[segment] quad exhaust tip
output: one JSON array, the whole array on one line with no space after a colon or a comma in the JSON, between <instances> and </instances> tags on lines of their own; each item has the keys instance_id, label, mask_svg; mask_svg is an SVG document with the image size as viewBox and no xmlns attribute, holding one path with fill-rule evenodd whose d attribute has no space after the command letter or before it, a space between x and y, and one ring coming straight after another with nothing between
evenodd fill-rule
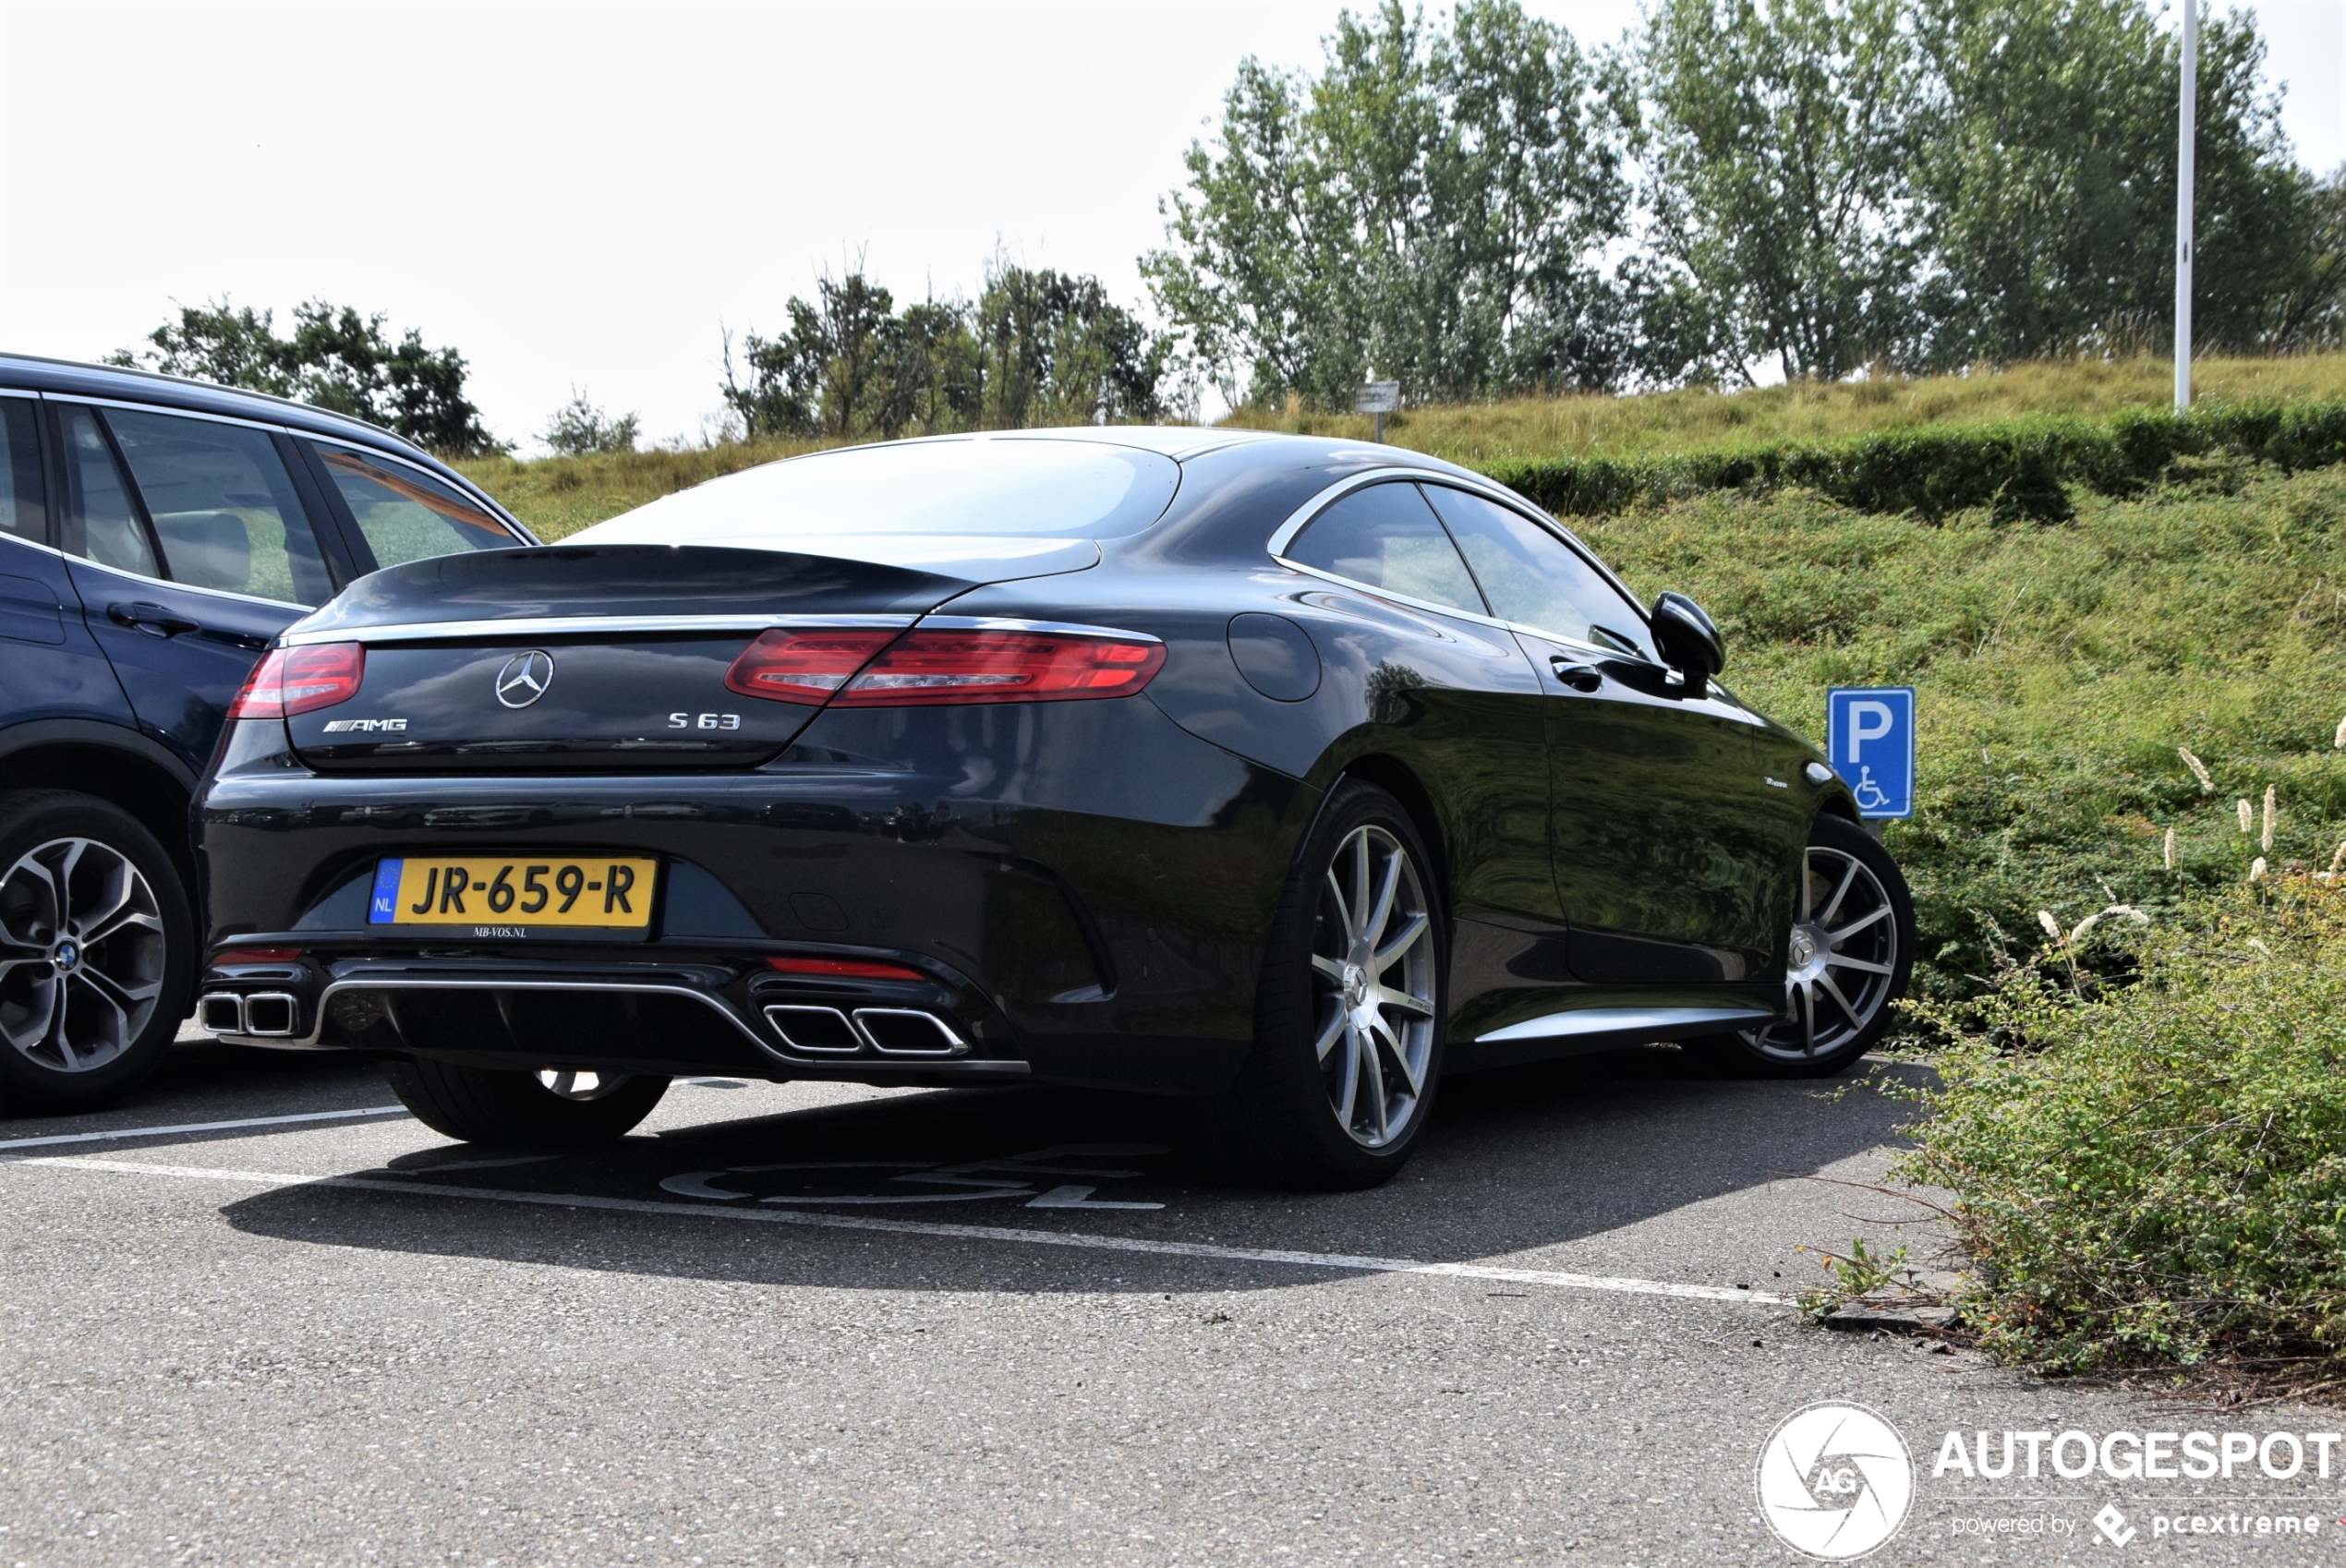
<instances>
[{"instance_id":1,"label":"quad exhaust tip","mask_svg":"<svg viewBox=\"0 0 2346 1568\"><path fill-rule=\"evenodd\" d=\"M297 1033L299 1008L298 998L288 993L258 993L241 995L232 993L212 993L200 998L199 1012L200 1025L211 1033L263 1038L288 1038Z\"/></svg>"},{"instance_id":2,"label":"quad exhaust tip","mask_svg":"<svg viewBox=\"0 0 2346 1568\"><path fill-rule=\"evenodd\" d=\"M807 1005L772 1005L762 1009L768 1023L792 1049L810 1055L839 1056L861 1055L866 1048L882 1055L941 1057L965 1055L970 1045L945 1019L922 1008L859 1007L850 1015L835 1007Z\"/></svg>"}]
</instances>

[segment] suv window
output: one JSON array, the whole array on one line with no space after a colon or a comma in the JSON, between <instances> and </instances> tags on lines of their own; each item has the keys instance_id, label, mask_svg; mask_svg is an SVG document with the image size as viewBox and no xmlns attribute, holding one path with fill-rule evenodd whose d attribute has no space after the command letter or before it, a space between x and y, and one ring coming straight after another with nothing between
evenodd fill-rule
<instances>
[{"instance_id":1,"label":"suv window","mask_svg":"<svg viewBox=\"0 0 2346 1568\"><path fill-rule=\"evenodd\" d=\"M1489 613L1456 549L1414 484L1405 482L1375 484L1344 496L1324 509L1286 549L1286 559L1362 585L1479 615Z\"/></svg>"},{"instance_id":2,"label":"suv window","mask_svg":"<svg viewBox=\"0 0 2346 1568\"><path fill-rule=\"evenodd\" d=\"M36 543L46 543L44 489L37 442L37 405L28 398L0 397L0 533Z\"/></svg>"},{"instance_id":3,"label":"suv window","mask_svg":"<svg viewBox=\"0 0 2346 1568\"><path fill-rule=\"evenodd\" d=\"M275 443L267 432L247 427L163 414L112 409L104 416L143 501L170 579L187 585L247 595L308 607L322 604L333 592L319 546Z\"/></svg>"},{"instance_id":4,"label":"suv window","mask_svg":"<svg viewBox=\"0 0 2346 1568\"><path fill-rule=\"evenodd\" d=\"M81 405L63 405L60 417L74 501L62 544L67 551L104 565L151 577L159 576L155 555L95 410Z\"/></svg>"},{"instance_id":5,"label":"suv window","mask_svg":"<svg viewBox=\"0 0 2346 1568\"><path fill-rule=\"evenodd\" d=\"M524 544L490 513L455 489L400 463L322 443L317 449L330 476L381 569L421 559L472 550L514 548Z\"/></svg>"},{"instance_id":6,"label":"suv window","mask_svg":"<svg viewBox=\"0 0 2346 1568\"><path fill-rule=\"evenodd\" d=\"M1554 534L1517 512L1481 497L1444 486L1427 485L1424 489L1472 570L1476 580L1499 619L1561 637L1652 657L1643 617L1598 571Z\"/></svg>"}]
</instances>

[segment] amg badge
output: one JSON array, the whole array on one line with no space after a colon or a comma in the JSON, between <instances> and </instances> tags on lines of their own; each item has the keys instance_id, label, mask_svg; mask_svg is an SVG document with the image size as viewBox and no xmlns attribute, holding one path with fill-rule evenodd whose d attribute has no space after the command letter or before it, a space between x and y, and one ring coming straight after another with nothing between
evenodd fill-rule
<instances>
[{"instance_id":1,"label":"amg badge","mask_svg":"<svg viewBox=\"0 0 2346 1568\"><path fill-rule=\"evenodd\" d=\"M407 728L408 720L405 718L364 718L330 720L323 727L323 732L329 734L360 732L402 732Z\"/></svg>"}]
</instances>

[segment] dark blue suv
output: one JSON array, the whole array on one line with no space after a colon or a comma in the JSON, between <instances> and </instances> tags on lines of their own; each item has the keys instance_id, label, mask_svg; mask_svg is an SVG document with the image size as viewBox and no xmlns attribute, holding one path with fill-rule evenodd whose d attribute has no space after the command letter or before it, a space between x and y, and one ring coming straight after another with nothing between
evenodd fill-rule
<instances>
[{"instance_id":1,"label":"dark blue suv","mask_svg":"<svg viewBox=\"0 0 2346 1568\"><path fill-rule=\"evenodd\" d=\"M0 1109L12 1114L84 1108L121 1093L160 1060L190 1007L200 956L193 911L200 870L190 839L189 802L232 703L262 650L290 623L364 573L423 557L535 542L518 524L447 466L378 428L294 403L139 372L0 355Z\"/></svg>"}]
</instances>

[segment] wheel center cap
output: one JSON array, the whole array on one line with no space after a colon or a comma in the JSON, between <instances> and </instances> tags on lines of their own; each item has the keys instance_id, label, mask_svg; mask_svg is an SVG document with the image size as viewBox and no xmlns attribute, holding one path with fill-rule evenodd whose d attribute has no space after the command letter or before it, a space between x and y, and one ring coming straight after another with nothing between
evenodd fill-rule
<instances>
[{"instance_id":1,"label":"wheel center cap","mask_svg":"<svg viewBox=\"0 0 2346 1568\"><path fill-rule=\"evenodd\" d=\"M1342 987L1348 1004L1358 1006L1364 996L1366 989L1365 976L1361 967L1356 964L1347 963L1342 971Z\"/></svg>"},{"instance_id":2,"label":"wheel center cap","mask_svg":"<svg viewBox=\"0 0 2346 1568\"><path fill-rule=\"evenodd\" d=\"M51 960L54 969L60 974L69 974L79 968L82 955L78 941L68 938L60 941L52 948Z\"/></svg>"},{"instance_id":3,"label":"wheel center cap","mask_svg":"<svg viewBox=\"0 0 2346 1568\"><path fill-rule=\"evenodd\" d=\"M1790 967L1796 970L1806 970L1816 963L1820 954L1820 946L1812 933L1803 927L1796 927L1790 935L1788 956Z\"/></svg>"}]
</instances>

